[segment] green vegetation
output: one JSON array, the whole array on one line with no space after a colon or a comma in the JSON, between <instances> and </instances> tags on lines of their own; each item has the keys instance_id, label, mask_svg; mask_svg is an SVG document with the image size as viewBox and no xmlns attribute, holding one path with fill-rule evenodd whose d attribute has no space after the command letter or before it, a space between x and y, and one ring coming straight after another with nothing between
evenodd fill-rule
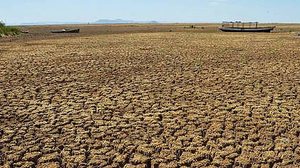
<instances>
[{"instance_id":1,"label":"green vegetation","mask_svg":"<svg viewBox=\"0 0 300 168\"><path fill-rule=\"evenodd\" d=\"M10 26L6 26L5 23L4 23L0 21L0 36L11 35L16 35L20 33L21 32L18 28Z\"/></svg>"}]
</instances>

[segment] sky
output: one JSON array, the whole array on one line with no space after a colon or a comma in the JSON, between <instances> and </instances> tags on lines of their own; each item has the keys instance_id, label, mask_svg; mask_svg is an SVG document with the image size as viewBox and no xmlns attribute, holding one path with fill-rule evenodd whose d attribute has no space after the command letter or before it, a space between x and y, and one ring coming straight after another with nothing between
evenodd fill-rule
<instances>
[{"instance_id":1,"label":"sky","mask_svg":"<svg viewBox=\"0 0 300 168\"><path fill-rule=\"evenodd\" d=\"M238 20L243 21L256 21L268 23L282 22L287 23L300 23L300 0L0 0L0 19L7 24L21 24L28 23L51 22L74 22L91 23L101 19L119 19L141 21L156 21L166 23L182 23L211 22L234 21Z\"/></svg>"}]
</instances>

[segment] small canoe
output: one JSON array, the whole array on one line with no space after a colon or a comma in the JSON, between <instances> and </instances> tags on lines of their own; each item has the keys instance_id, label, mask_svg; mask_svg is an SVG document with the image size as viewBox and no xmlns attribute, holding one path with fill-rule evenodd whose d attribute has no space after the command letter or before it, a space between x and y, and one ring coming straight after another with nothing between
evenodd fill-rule
<instances>
[{"instance_id":1,"label":"small canoe","mask_svg":"<svg viewBox=\"0 0 300 168\"><path fill-rule=\"evenodd\" d=\"M26 34L30 33L28 32L30 31L21 31L21 33Z\"/></svg>"},{"instance_id":2,"label":"small canoe","mask_svg":"<svg viewBox=\"0 0 300 168\"><path fill-rule=\"evenodd\" d=\"M63 29L61 30L56 30L50 32L52 33L79 33L80 31L80 29Z\"/></svg>"}]
</instances>

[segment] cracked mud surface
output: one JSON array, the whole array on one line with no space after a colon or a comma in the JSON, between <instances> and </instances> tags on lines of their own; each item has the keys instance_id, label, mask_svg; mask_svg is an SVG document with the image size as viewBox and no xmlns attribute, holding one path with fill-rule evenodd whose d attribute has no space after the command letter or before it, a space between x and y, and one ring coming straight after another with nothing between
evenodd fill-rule
<instances>
[{"instance_id":1,"label":"cracked mud surface","mask_svg":"<svg viewBox=\"0 0 300 168\"><path fill-rule=\"evenodd\" d=\"M300 83L300 40L284 33L272 34L190 33L150 33L107 35L22 42L2 43L0 49L0 167L165 167L269 167L300 166L300 148L299 144L300 126L300 99L299 95Z\"/></svg>"}]
</instances>

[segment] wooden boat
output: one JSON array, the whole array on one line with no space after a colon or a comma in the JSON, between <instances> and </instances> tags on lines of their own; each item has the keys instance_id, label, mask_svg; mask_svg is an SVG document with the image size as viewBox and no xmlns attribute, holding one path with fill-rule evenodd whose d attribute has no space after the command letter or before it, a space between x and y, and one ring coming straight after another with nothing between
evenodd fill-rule
<instances>
[{"instance_id":1,"label":"wooden boat","mask_svg":"<svg viewBox=\"0 0 300 168\"><path fill-rule=\"evenodd\" d=\"M26 34L30 33L28 32L30 31L21 31L21 33Z\"/></svg>"},{"instance_id":2,"label":"wooden boat","mask_svg":"<svg viewBox=\"0 0 300 168\"><path fill-rule=\"evenodd\" d=\"M218 28L222 31L227 32L272 32L270 31L274 30L275 26L267 27L260 27L258 26L258 22L223 22L222 27Z\"/></svg>"},{"instance_id":3,"label":"wooden boat","mask_svg":"<svg viewBox=\"0 0 300 168\"><path fill-rule=\"evenodd\" d=\"M52 33L79 33L80 31L80 29L63 29L61 30L56 30L50 32Z\"/></svg>"}]
</instances>

